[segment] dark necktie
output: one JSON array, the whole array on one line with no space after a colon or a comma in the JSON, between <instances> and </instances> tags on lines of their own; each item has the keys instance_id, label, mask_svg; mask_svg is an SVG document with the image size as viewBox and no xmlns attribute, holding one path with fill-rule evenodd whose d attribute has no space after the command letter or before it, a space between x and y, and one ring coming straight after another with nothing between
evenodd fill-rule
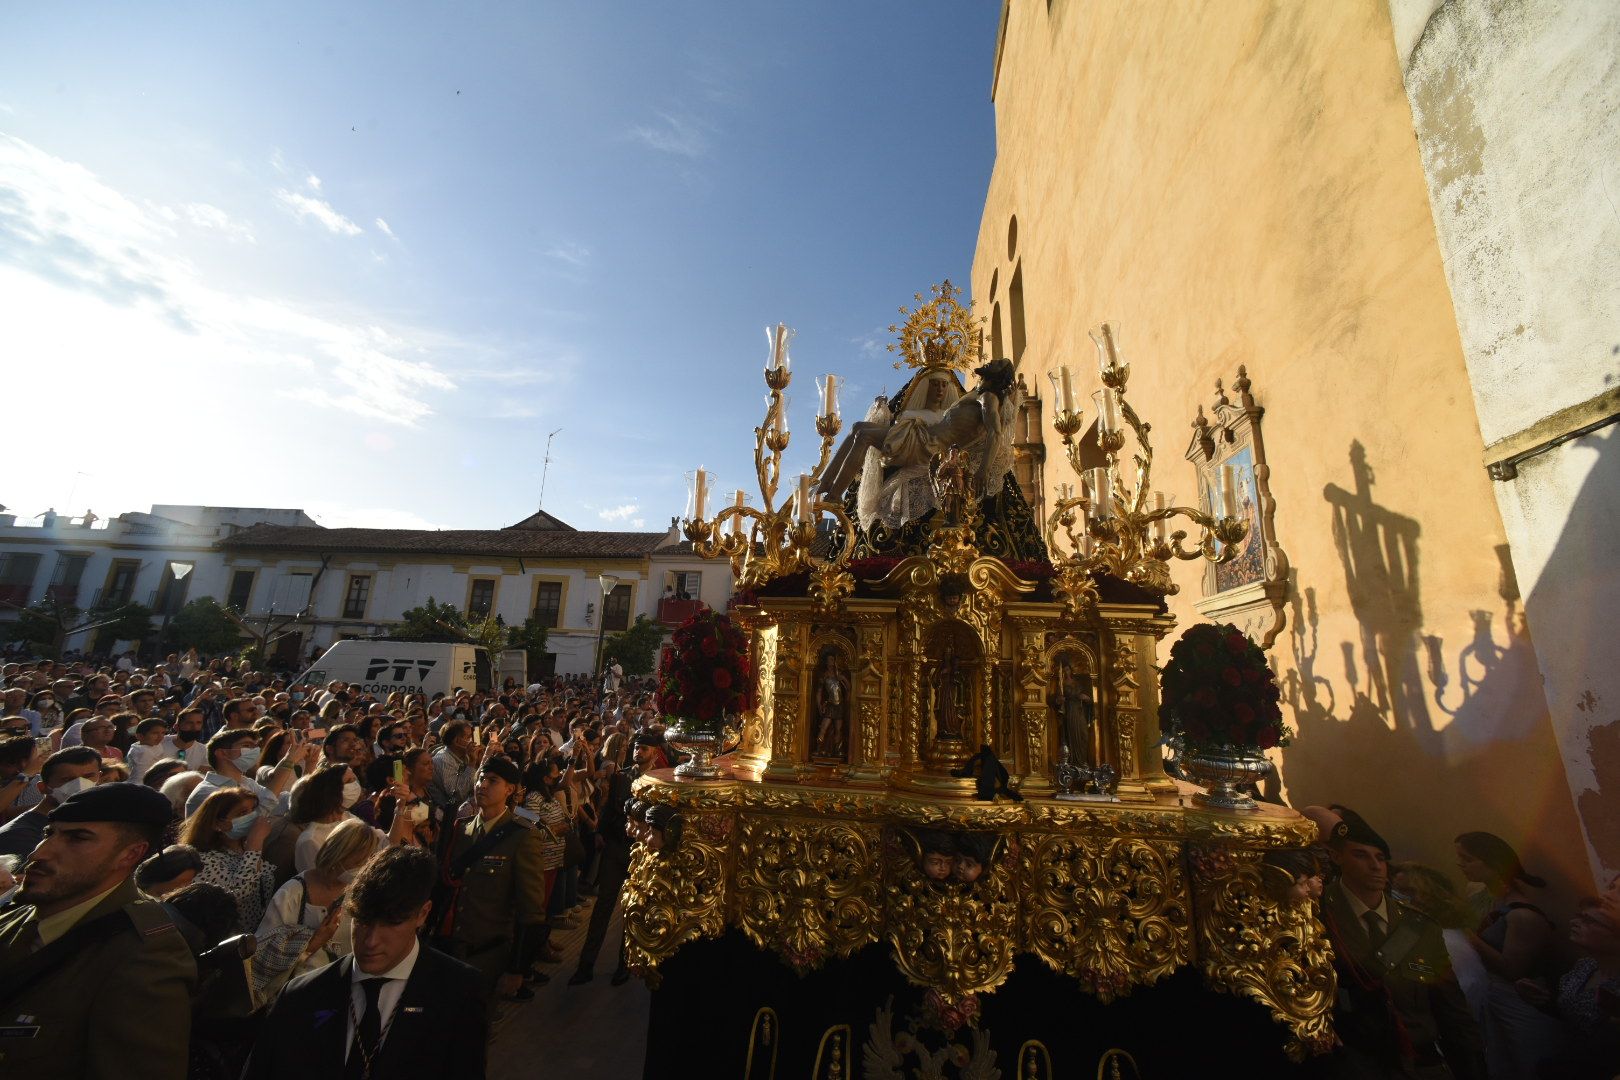
<instances>
[{"instance_id":1,"label":"dark necktie","mask_svg":"<svg viewBox=\"0 0 1620 1080\"><path fill-rule=\"evenodd\" d=\"M377 1053L381 1039L380 992L387 979L379 978L363 978L360 985L365 997L365 1009L357 1025L355 1044L350 1050L346 1062L345 1077L350 1078L366 1077L370 1072L367 1064Z\"/></svg>"},{"instance_id":2,"label":"dark necktie","mask_svg":"<svg viewBox=\"0 0 1620 1080\"><path fill-rule=\"evenodd\" d=\"M1369 944L1372 951L1376 952L1386 940L1387 936L1383 926L1383 922L1376 911L1369 910L1362 917L1367 929Z\"/></svg>"}]
</instances>

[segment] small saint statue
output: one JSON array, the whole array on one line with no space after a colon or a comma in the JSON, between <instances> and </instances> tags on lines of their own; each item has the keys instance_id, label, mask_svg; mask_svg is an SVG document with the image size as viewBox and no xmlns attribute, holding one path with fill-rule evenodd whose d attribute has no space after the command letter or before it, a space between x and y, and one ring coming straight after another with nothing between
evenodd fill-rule
<instances>
[{"instance_id":1,"label":"small saint statue","mask_svg":"<svg viewBox=\"0 0 1620 1080\"><path fill-rule=\"evenodd\" d=\"M1087 680L1075 670L1072 657L1061 654L1057 659L1053 675L1053 687L1049 699L1055 713L1060 734L1060 744L1066 744L1077 758L1076 765L1095 768L1103 763L1102 743L1095 719L1095 709Z\"/></svg>"},{"instance_id":2,"label":"small saint statue","mask_svg":"<svg viewBox=\"0 0 1620 1080\"><path fill-rule=\"evenodd\" d=\"M815 689L816 732L813 756L844 759L847 755L849 722L849 685L841 670L838 653L829 649L823 656Z\"/></svg>"},{"instance_id":3,"label":"small saint statue","mask_svg":"<svg viewBox=\"0 0 1620 1080\"><path fill-rule=\"evenodd\" d=\"M944 653L929 677L936 739L962 739L968 708L968 676L957 657L954 646L947 644Z\"/></svg>"}]
</instances>

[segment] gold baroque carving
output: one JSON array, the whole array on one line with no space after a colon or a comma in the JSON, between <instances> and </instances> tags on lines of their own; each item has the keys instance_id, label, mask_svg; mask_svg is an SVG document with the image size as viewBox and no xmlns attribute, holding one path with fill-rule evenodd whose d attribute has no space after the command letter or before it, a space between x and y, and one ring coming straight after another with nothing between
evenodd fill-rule
<instances>
[{"instance_id":1,"label":"gold baroque carving","mask_svg":"<svg viewBox=\"0 0 1620 1080\"><path fill-rule=\"evenodd\" d=\"M846 957L857 949L876 940L881 921L881 898L877 874L880 834L876 826L852 821L803 820L770 816L745 817L739 834L735 907L737 924L758 947L775 952L800 973L819 967L830 957Z\"/></svg>"},{"instance_id":2,"label":"gold baroque carving","mask_svg":"<svg viewBox=\"0 0 1620 1080\"><path fill-rule=\"evenodd\" d=\"M1105 1003L1137 986L1151 984L1186 963L1191 957L1189 895L1176 844L1130 838L1047 835L1027 838L1022 851L1024 877L1030 886L1024 904L1024 930L1029 949L1054 969L1078 980Z\"/></svg>"},{"instance_id":3,"label":"gold baroque carving","mask_svg":"<svg viewBox=\"0 0 1620 1080\"><path fill-rule=\"evenodd\" d=\"M656 967L683 946L701 939L719 936L724 931L728 848L732 822L730 815L709 813L688 817L686 833L674 853L656 855L637 845L623 893L626 967L656 985Z\"/></svg>"},{"instance_id":4,"label":"gold baroque carving","mask_svg":"<svg viewBox=\"0 0 1620 1080\"><path fill-rule=\"evenodd\" d=\"M1199 964L1207 981L1216 987L1260 1002L1291 1032L1285 1050L1297 1062L1310 1054L1328 1052L1334 1043L1331 1015L1337 985L1328 938L1308 901L1281 903L1269 897L1263 883L1258 853L1197 844L1188 850L1200 902L1197 920Z\"/></svg>"},{"instance_id":5,"label":"gold baroque carving","mask_svg":"<svg viewBox=\"0 0 1620 1080\"><path fill-rule=\"evenodd\" d=\"M896 836L886 845L888 937L893 947L896 965L912 984L938 991L947 1004L955 1004L972 994L991 991L1005 981L1013 967L1017 929L1016 890L1005 852L998 853L978 881L969 886L930 881L921 872L908 839Z\"/></svg>"}]
</instances>

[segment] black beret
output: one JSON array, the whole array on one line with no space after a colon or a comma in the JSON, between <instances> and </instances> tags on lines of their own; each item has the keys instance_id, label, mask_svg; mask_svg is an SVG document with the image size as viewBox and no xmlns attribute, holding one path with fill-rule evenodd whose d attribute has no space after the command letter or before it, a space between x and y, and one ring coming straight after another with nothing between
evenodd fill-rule
<instances>
[{"instance_id":1,"label":"black beret","mask_svg":"<svg viewBox=\"0 0 1620 1080\"><path fill-rule=\"evenodd\" d=\"M636 747L647 747L662 748L665 744L662 733L642 732L635 735L633 742Z\"/></svg>"},{"instance_id":2,"label":"black beret","mask_svg":"<svg viewBox=\"0 0 1620 1080\"><path fill-rule=\"evenodd\" d=\"M1354 811L1346 811L1341 816L1341 820L1333 829L1332 836L1336 841L1357 843L1378 848L1388 860L1391 856L1390 849L1386 841Z\"/></svg>"},{"instance_id":3,"label":"black beret","mask_svg":"<svg viewBox=\"0 0 1620 1080\"><path fill-rule=\"evenodd\" d=\"M480 771L497 776L515 786L521 784L521 774L516 764L508 758L501 756L497 756L487 759L482 765Z\"/></svg>"},{"instance_id":4,"label":"black beret","mask_svg":"<svg viewBox=\"0 0 1620 1080\"><path fill-rule=\"evenodd\" d=\"M108 783L75 793L48 814L48 820L53 823L96 822L110 822L163 827L172 821L174 812L170 800L154 789L130 783Z\"/></svg>"}]
</instances>

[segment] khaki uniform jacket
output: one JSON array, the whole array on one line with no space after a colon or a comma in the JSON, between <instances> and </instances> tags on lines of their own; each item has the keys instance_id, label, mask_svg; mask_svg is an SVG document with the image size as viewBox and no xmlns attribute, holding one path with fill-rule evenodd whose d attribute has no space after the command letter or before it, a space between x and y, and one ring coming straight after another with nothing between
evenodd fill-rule
<instances>
[{"instance_id":1,"label":"khaki uniform jacket","mask_svg":"<svg viewBox=\"0 0 1620 1080\"><path fill-rule=\"evenodd\" d=\"M523 971L522 958L513 947L518 927L546 922L546 892L543 845L533 827L519 819L518 826L468 868L457 899L452 935L458 954L476 967L495 974ZM511 820L510 811L486 825L480 814L457 825L449 861L453 867L465 851L480 841L485 831Z\"/></svg>"},{"instance_id":2,"label":"khaki uniform jacket","mask_svg":"<svg viewBox=\"0 0 1620 1080\"><path fill-rule=\"evenodd\" d=\"M1326 888L1321 902L1335 951L1340 987L1334 1025L1349 1054L1378 1076L1482 1078L1484 1074L1478 1032L1450 969L1439 926L1386 895L1385 908L1389 921L1387 940L1395 939L1398 930L1417 931L1415 944L1396 959L1387 970L1376 956L1364 924L1358 917L1341 882L1335 881ZM1391 1007L1398 1016L1414 1055L1404 1057ZM1377 978L1382 990L1362 988L1356 973Z\"/></svg>"},{"instance_id":3,"label":"khaki uniform jacket","mask_svg":"<svg viewBox=\"0 0 1620 1080\"><path fill-rule=\"evenodd\" d=\"M128 921L114 933L74 949L20 992L0 1001L0 1076L45 1080L171 1080L186 1075L193 992L198 972L189 948L160 903L144 897L128 879L81 918L78 927L121 909ZM37 938L31 905L17 905L0 912L0 987L33 951Z\"/></svg>"}]
</instances>

